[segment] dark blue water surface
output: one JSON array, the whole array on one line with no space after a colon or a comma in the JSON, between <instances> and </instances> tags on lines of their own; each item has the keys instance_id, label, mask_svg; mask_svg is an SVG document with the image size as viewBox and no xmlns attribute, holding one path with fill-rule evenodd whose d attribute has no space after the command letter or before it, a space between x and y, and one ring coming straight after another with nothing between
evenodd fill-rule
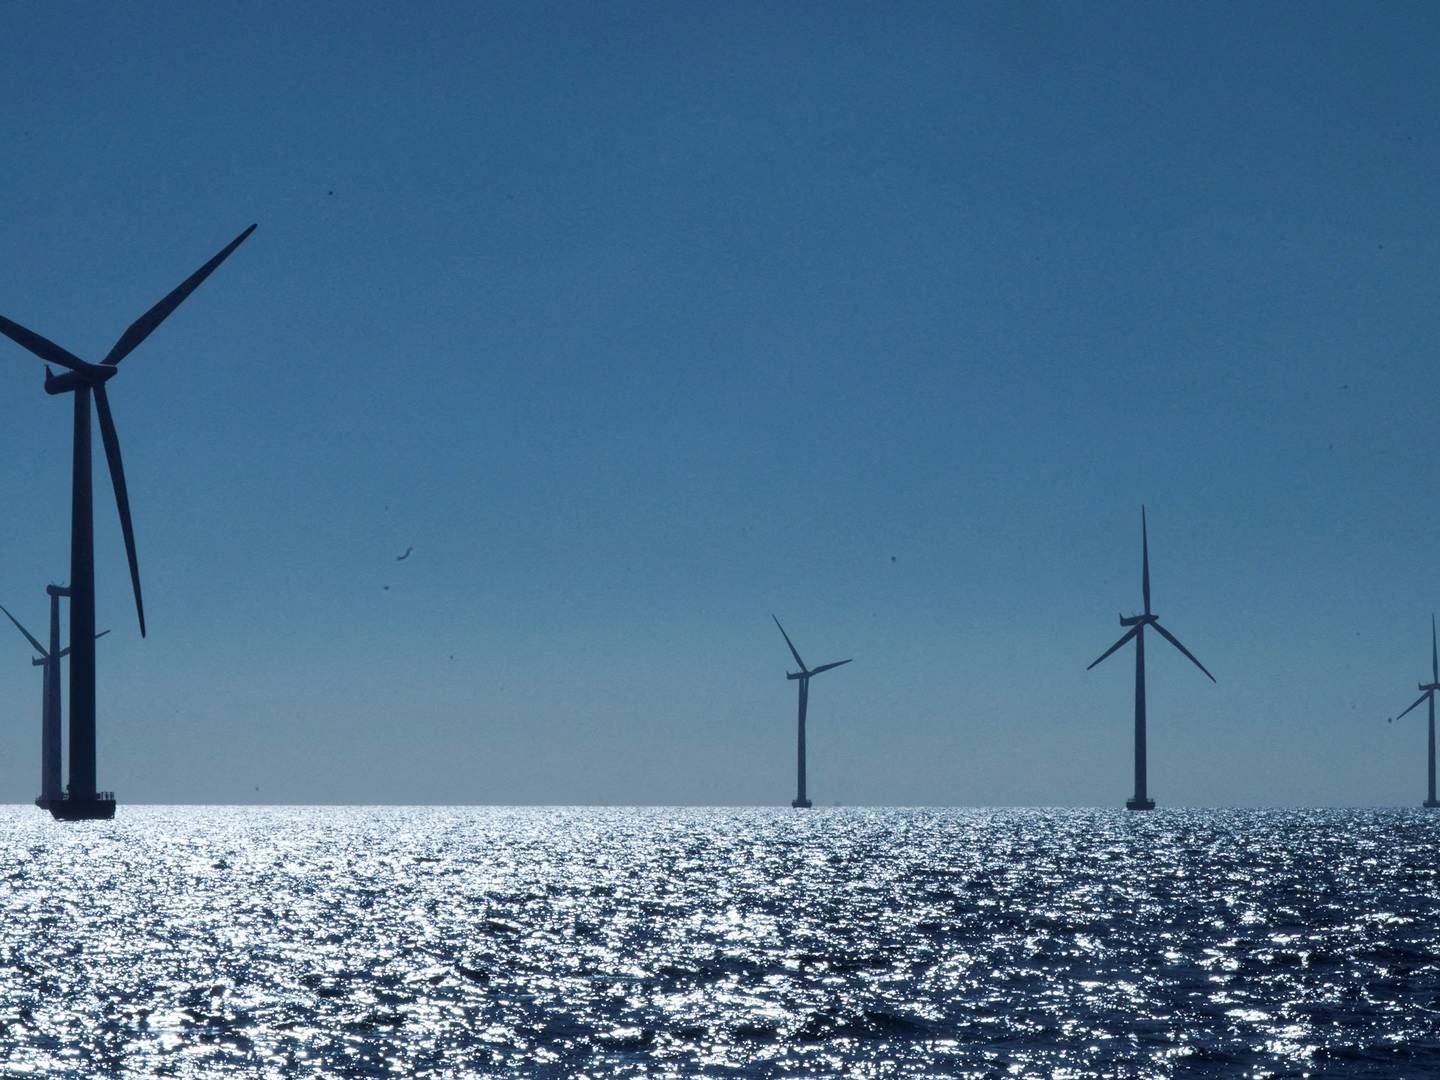
<instances>
[{"instance_id":1,"label":"dark blue water surface","mask_svg":"<svg viewBox=\"0 0 1440 1080\"><path fill-rule=\"evenodd\" d=\"M1440 1076L1440 882L1436 882L1440 811L855 810L500 808L121 808L115 822L59 826L32 808L5 808L0 908L0 1061L6 1076L659 1076L851 1077L1273 1075Z\"/></svg>"}]
</instances>

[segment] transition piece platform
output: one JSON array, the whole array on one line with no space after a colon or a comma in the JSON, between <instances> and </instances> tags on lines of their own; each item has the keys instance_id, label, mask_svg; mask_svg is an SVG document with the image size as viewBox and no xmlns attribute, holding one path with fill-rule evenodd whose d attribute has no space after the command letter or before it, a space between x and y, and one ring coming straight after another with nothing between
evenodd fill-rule
<instances>
[{"instance_id":1,"label":"transition piece platform","mask_svg":"<svg viewBox=\"0 0 1440 1080\"><path fill-rule=\"evenodd\" d=\"M51 797L40 796L36 800L36 805L49 811L54 819L66 821L89 820L108 820L114 817L116 804L114 792L100 792L89 798L72 798L66 795Z\"/></svg>"}]
</instances>

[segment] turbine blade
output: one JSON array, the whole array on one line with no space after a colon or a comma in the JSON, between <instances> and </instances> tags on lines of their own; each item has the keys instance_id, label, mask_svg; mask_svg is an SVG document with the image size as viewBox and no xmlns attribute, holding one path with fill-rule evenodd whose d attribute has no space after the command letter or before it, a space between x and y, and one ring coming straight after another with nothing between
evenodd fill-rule
<instances>
[{"instance_id":1,"label":"turbine blade","mask_svg":"<svg viewBox=\"0 0 1440 1080\"><path fill-rule=\"evenodd\" d=\"M848 659L823 665L811 670L808 674L813 675L839 667L852 662L853 658Z\"/></svg>"},{"instance_id":2,"label":"turbine blade","mask_svg":"<svg viewBox=\"0 0 1440 1080\"><path fill-rule=\"evenodd\" d=\"M33 635L6 609L0 604L0 609L10 620L28 641L42 658L48 657L47 651Z\"/></svg>"},{"instance_id":3,"label":"turbine blade","mask_svg":"<svg viewBox=\"0 0 1440 1080\"><path fill-rule=\"evenodd\" d=\"M256 225L252 224L189 277L132 324L122 335L101 363L105 365L116 365L148 336L254 231Z\"/></svg>"},{"instance_id":4,"label":"turbine blade","mask_svg":"<svg viewBox=\"0 0 1440 1080\"><path fill-rule=\"evenodd\" d=\"M93 388L100 430L114 488L130 572L142 639L146 633L142 597L131 515L118 440L104 384L98 382Z\"/></svg>"},{"instance_id":5,"label":"turbine blade","mask_svg":"<svg viewBox=\"0 0 1440 1080\"><path fill-rule=\"evenodd\" d=\"M69 654L71 650L69 646L66 646L56 655L57 659L63 658Z\"/></svg>"},{"instance_id":6,"label":"turbine blade","mask_svg":"<svg viewBox=\"0 0 1440 1080\"><path fill-rule=\"evenodd\" d=\"M1432 612L1432 683L1440 682L1440 654L1437 654L1436 635L1436 623L1435 616Z\"/></svg>"},{"instance_id":7,"label":"turbine blade","mask_svg":"<svg viewBox=\"0 0 1440 1080\"><path fill-rule=\"evenodd\" d=\"M1087 671L1092 669L1119 649L1137 635L1140 629L1143 624L1138 624L1132 628L1098 658L1087 666Z\"/></svg>"},{"instance_id":8,"label":"turbine blade","mask_svg":"<svg viewBox=\"0 0 1440 1080\"><path fill-rule=\"evenodd\" d=\"M71 650L69 646L67 646L58 653L56 657L62 658L69 654ZM109 628L94 635L95 641L110 633Z\"/></svg>"},{"instance_id":9,"label":"turbine blade","mask_svg":"<svg viewBox=\"0 0 1440 1080\"><path fill-rule=\"evenodd\" d=\"M1157 631L1193 663L1215 683L1214 677L1180 641L1157 622L1152 624Z\"/></svg>"},{"instance_id":10,"label":"turbine blade","mask_svg":"<svg viewBox=\"0 0 1440 1080\"><path fill-rule=\"evenodd\" d=\"M1148 558L1148 534L1146 522L1145 509L1142 503L1142 589L1145 615L1151 614L1150 581Z\"/></svg>"},{"instance_id":11,"label":"turbine blade","mask_svg":"<svg viewBox=\"0 0 1440 1080\"><path fill-rule=\"evenodd\" d=\"M1402 712L1397 715L1395 719L1399 719L1414 709L1428 698L1432 692L1428 691L1421 694L1419 698Z\"/></svg>"},{"instance_id":12,"label":"turbine blade","mask_svg":"<svg viewBox=\"0 0 1440 1080\"><path fill-rule=\"evenodd\" d=\"M797 664L803 673L808 674L809 672L800 656L784 630L777 617L772 614L772 617L783 636Z\"/></svg>"},{"instance_id":13,"label":"turbine blade","mask_svg":"<svg viewBox=\"0 0 1440 1080\"><path fill-rule=\"evenodd\" d=\"M26 328L0 316L0 332L10 339L44 360L72 370L82 370L85 366L84 362L67 350Z\"/></svg>"}]
</instances>

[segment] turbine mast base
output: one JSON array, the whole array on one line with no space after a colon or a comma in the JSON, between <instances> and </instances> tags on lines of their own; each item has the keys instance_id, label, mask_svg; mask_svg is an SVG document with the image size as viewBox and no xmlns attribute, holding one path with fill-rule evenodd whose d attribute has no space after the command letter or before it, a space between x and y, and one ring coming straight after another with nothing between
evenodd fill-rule
<instances>
[{"instance_id":1,"label":"turbine mast base","mask_svg":"<svg viewBox=\"0 0 1440 1080\"><path fill-rule=\"evenodd\" d=\"M67 795L51 798L39 797L36 801L36 805L48 810L56 821L109 820L114 817L116 804L113 792L99 792L88 798L72 798Z\"/></svg>"},{"instance_id":2,"label":"turbine mast base","mask_svg":"<svg viewBox=\"0 0 1440 1080\"><path fill-rule=\"evenodd\" d=\"M807 798L804 799L799 798L792 800L791 804L792 808L812 808L812 801Z\"/></svg>"},{"instance_id":3,"label":"turbine mast base","mask_svg":"<svg viewBox=\"0 0 1440 1080\"><path fill-rule=\"evenodd\" d=\"M1154 810L1156 805L1153 798L1137 799L1133 798L1126 801L1126 806L1127 810L1134 811L1147 811Z\"/></svg>"}]
</instances>

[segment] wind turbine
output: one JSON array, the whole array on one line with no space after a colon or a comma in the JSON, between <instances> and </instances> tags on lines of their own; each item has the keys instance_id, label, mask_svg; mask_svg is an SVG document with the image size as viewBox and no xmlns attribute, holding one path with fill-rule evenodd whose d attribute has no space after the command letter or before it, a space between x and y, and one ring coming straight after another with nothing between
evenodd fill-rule
<instances>
[{"instance_id":1,"label":"wind turbine","mask_svg":"<svg viewBox=\"0 0 1440 1080\"><path fill-rule=\"evenodd\" d=\"M70 653L70 648L59 648L59 598L70 593L62 587L51 585L46 587L50 600L50 625L48 650L1 604L0 609L30 643L39 656L32 658L32 665L43 667L42 700L42 792L35 804L47 810L52 802L63 798L61 787L61 734L59 661ZM108 634L107 630L95 635L96 639Z\"/></svg>"},{"instance_id":2,"label":"wind turbine","mask_svg":"<svg viewBox=\"0 0 1440 1080\"><path fill-rule=\"evenodd\" d=\"M807 668L776 616L771 614L800 670L796 673L787 673L787 680L798 680L798 738L797 761L797 794L791 805L796 808L808 808L813 806L806 793L806 719L809 680L815 675L849 663L853 658L822 665L812 669Z\"/></svg>"},{"instance_id":3,"label":"wind turbine","mask_svg":"<svg viewBox=\"0 0 1440 1080\"><path fill-rule=\"evenodd\" d=\"M1436 749L1435 726L1435 693L1440 690L1440 654L1437 650L1435 617L1432 613L1432 683L1418 685L1422 692L1420 697L1395 718L1402 717L1415 708L1423 701L1428 701L1429 720L1428 727L1428 794L1423 806L1427 808L1440 808L1440 802L1436 798Z\"/></svg>"},{"instance_id":4,"label":"wind turbine","mask_svg":"<svg viewBox=\"0 0 1440 1080\"><path fill-rule=\"evenodd\" d=\"M1144 611L1141 615L1119 618L1120 625L1130 629L1086 669L1091 670L1133 638L1136 644L1134 767L1135 784L1134 795L1126 804L1128 810L1153 810L1156 803L1147 794L1146 755L1146 717L1144 631L1146 626L1151 626L1214 682L1214 678L1183 644L1160 624L1156 615L1152 614L1148 558L1148 537L1144 507L1142 505L1142 588Z\"/></svg>"},{"instance_id":5,"label":"wind turbine","mask_svg":"<svg viewBox=\"0 0 1440 1080\"><path fill-rule=\"evenodd\" d=\"M93 503L92 499L90 402L93 397L121 523L141 634L145 636L145 622L131 516L119 445L105 384L118 372L118 363L150 335L256 228L253 224L131 325L99 364L89 363L31 330L0 316L0 333L47 362L44 389L50 394L74 394L70 599L70 707L69 784L64 796L49 803L53 817L71 820L113 817L115 805L113 793L96 790ZM68 370L56 376L49 367L51 363Z\"/></svg>"}]
</instances>

